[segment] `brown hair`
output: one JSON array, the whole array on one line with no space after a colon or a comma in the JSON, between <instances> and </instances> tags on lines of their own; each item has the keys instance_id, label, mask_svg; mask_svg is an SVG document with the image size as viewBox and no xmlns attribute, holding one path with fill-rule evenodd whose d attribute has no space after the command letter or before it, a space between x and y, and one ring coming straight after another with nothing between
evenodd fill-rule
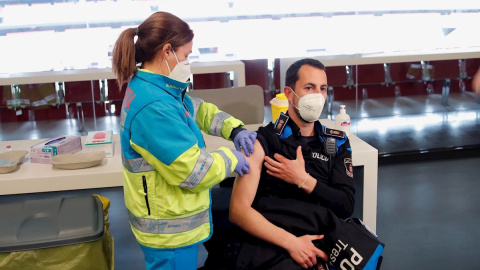
<instances>
[{"instance_id":1,"label":"brown hair","mask_svg":"<svg viewBox=\"0 0 480 270\"><path fill-rule=\"evenodd\" d=\"M296 61L288 68L286 72L285 85L288 86L293 89L295 85L299 78L298 72L300 68L304 65L308 65L317 68L321 70L325 70L325 66L319 61L315 59L308 58L304 58Z\"/></svg>"},{"instance_id":2,"label":"brown hair","mask_svg":"<svg viewBox=\"0 0 480 270\"><path fill-rule=\"evenodd\" d=\"M136 70L137 63L141 63L152 60L158 51L162 49L165 44L170 43L173 50L188 43L193 40L194 35L188 24L176 16L166 12L155 12L136 28L130 28L123 31L120 35L116 42L113 50L112 69L117 78L118 83L120 87L129 81ZM137 40L134 44L134 38L137 34Z\"/></svg>"}]
</instances>

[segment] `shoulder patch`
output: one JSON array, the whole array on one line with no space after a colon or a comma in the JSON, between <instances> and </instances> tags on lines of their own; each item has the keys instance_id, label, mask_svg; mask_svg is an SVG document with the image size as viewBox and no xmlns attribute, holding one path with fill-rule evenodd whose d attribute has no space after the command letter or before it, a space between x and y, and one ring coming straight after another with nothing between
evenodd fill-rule
<instances>
[{"instance_id":1,"label":"shoulder patch","mask_svg":"<svg viewBox=\"0 0 480 270\"><path fill-rule=\"evenodd\" d=\"M353 178L353 172L352 159L350 158L345 158L344 160L344 164L346 172L346 175L352 178Z\"/></svg>"},{"instance_id":2,"label":"shoulder patch","mask_svg":"<svg viewBox=\"0 0 480 270\"><path fill-rule=\"evenodd\" d=\"M325 127L325 133L324 131L325 135L326 135L330 136L344 139L345 137L345 132L339 130L333 129L332 129Z\"/></svg>"},{"instance_id":3,"label":"shoulder patch","mask_svg":"<svg viewBox=\"0 0 480 270\"><path fill-rule=\"evenodd\" d=\"M275 124L274 130L277 135L281 135L285 127L287 122L288 122L289 118L288 116L284 114L280 114L280 115Z\"/></svg>"}]
</instances>

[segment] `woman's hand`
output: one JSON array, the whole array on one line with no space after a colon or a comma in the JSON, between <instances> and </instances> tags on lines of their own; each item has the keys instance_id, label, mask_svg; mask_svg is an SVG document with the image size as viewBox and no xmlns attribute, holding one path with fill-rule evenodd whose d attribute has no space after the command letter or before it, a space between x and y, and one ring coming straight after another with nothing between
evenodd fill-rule
<instances>
[{"instance_id":1,"label":"woman's hand","mask_svg":"<svg viewBox=\"0 0 480 270\"><path fill-rule=\"evenodd\" d=\"M267 169L267 173L273 176L283 180L288 183L299 185L303 182L307 175L305 168L305 163L301 149L301 146L298 146L296 153L296 159L290 160L286 158L282 155L277 153L274 156L275 160L265 155L265 162L264 164Z\"/></svg>"},{"instance_id":2,"label":"woman's hand","mask_svg":"<svg viewBox=\"0 0 480 270\"><path fill-rule=\"evenodd\" d=\"M313 245L312 241L315 240L323 239L324 235L303 235L305 236L298 237L294 240L290 242L288 247L286 248L292 258L293 259L304 268L306 269L315 265L317 265L317 257L321 258L326 262L328 262L328 258L327 254Z\"/></svg>"},{"instance_id":3,"label":"woman's hand","mask_svg":"<svg viewBox=\"0 0 480 270\"><path fill-rule=\"evenodd\" d=\"M254 149L253 145L256 140L257 134L257 133L252 131L246 130L242 130L235 136L234 140L234 144L237 151L241 151L241 149L243 149L246 156L248 157L253 153Z\"/></svg>"}]
</instances>

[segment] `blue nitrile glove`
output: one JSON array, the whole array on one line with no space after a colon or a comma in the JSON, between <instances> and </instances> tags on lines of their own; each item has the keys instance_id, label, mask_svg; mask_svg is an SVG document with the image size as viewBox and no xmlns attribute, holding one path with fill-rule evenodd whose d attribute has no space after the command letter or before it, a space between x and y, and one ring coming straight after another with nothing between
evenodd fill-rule
<instances>
[{"instance_id":1,"label":"blue nitrile glove","mask_svg":"<svg viewBox=\"0 0 480 270\"><path fill-rule=\"evenodd\" d=\"M245 129L239 132L238 132L234 138L234 142L235 148L239 151L240 151L242 147L244 151L246 156L249 157L251 153L253 153L254 149L253 144L255 141L258 133L254 132Z\"/></svg>"},{"instance_id":2,"label":"blue nitrile glove","mask_svg":"<svg viewBox=\"0 0 480 270\"><path fill-rule=\"evenodd\" d=\"M243 153L232 149L232 152L236 157L238 161L238 162L235 168L235 172L239 173L238 174L238 175L243 176L243 173L248 174L249 172L249 166L250 166L249 162L246 161L245 156Z\"/></svg>"}]
</instances>

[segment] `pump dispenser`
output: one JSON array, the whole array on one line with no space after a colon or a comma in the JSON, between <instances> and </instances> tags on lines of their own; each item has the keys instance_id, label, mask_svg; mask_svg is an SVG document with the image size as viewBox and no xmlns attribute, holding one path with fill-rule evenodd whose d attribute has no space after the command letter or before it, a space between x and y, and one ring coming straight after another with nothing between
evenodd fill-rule
<instances>
[{"instance_id":1,"label":"pump dispenser","mask_svg":"<svg viewBox=\"0 0 480 270\"><path fill-rule=\"evenodd\" d=\"M340 130L345 132L347 136L350 136L350 117L346 112L345 105L340 105L340 112L336 117L335 119L336 127L337 130Z\"/></svg>"}]
</instances>

